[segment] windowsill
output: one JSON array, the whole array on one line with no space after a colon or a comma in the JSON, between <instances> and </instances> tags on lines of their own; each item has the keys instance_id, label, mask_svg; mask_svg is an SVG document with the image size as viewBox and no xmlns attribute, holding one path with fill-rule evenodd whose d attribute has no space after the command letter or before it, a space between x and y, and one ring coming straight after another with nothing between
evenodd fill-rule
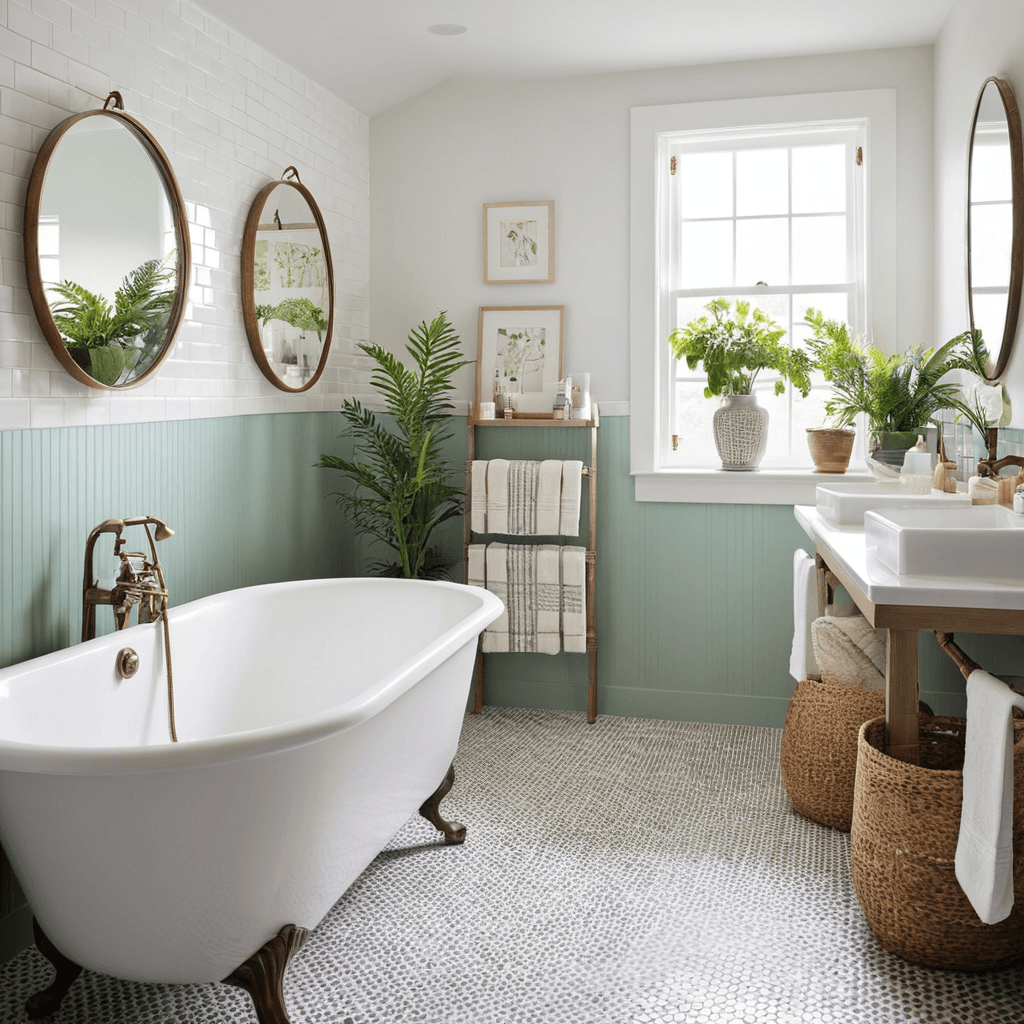
<instances>
[{"instance_id":1,"label":"windowsill","mask_svg":"<svg viewBox=\"0 0 1024 1024\"><path fill-rule=\"evenodd\" d=\"M753 471L731 471L709 468L669 469L632 473L635 485L635 500L639 502L657 502L812 505L816 503L815 487L822 482L866 482L873 479L868 471L849 471L845 474L819 473L809 469L775 469L763 468Z\"/></svg>"}]
</instances>

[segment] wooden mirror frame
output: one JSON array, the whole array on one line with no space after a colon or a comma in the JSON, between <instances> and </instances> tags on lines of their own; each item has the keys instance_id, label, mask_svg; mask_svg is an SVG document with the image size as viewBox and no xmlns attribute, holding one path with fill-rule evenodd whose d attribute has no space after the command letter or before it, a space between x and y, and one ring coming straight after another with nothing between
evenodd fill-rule
<instances>
[{"instance_id":1,"label":"wooden mirror frame","mask_svg":"<svg viewBox=\"0 0 1024 1024\"><path fill-rule=\"evenodd\" d=\"M169 355L186 307L191 268L191 248L185 204L167 156L150 132L136 119L124 112L121 94L112 92L101 109L87 111L68 117L52 129L39 150L29 180L24 210L23 237L26 276L30 297L36 317L50 348L61 365L78 381L92 388L103 390L126 390L139 386L152 378ZM163 184L174 222L178 267L175 299L168 317L165 340L158 355L144 372L134 379L120 384L106 385L85 372L71 356L56 324L46 294L39 261L39 212L46 172L56 147L69 129L88 117L103 117L112 119L130 131L148 154Z\"/></svg>"},{"instance_id":2,"label":"wooden mirror frame","mask_svg":"<svg viewBox=\"0 0 1024 1024\"><path fill-rule=\"evenodd\" d=\"M333 266L325 223L318 205L310 192L300 181L297 170L291 166L282 171L282 177L265 185L257 194L251 205L244 229L242 244L242 307L245 329L253 356L266 379L276 387L290 393L301 393L313 387L321 377L326 366L333 337L335 302ZM308 205L318 229L325 262L330 305L327 330L317 366L309 380L300 387L292 387L276 374L266 356L256 310L255 291L255 245L261 216L268 198L276 188L283 185L296 189Z\"/></svg>"},{"instance_id":3,"label":"wooden mirror frame","mask_svg":"<svg viewBox=\"0 0 1024 1024\"><path fill-rule=\"evenodd\" d=\"M996 86L1006 114L1010 149L1012 187L1012 236L1007 304L1003 333L998 350L992 354L995 361L991 375L986 367L985 378L989 381L998 380L1005 370L1013 347L1019 315L1024 267L1024 145L1019 108L1012 88L1006 80L993 76L986 79L979 92L974 111L969 138L966 199L966 268L968 309L971 332L976 329L973 304L971 246L971 180L975 133L985 90L991 83Z\"/></svg>"}]
</instances>

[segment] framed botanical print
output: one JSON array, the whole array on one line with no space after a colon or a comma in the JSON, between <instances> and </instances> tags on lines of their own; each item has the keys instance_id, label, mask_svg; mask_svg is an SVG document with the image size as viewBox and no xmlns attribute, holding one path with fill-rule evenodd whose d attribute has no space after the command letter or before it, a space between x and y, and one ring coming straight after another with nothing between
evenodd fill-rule
<instances>
[{"instance_id":1,"label":"framed botanical print","mask_svg":"<svg viewBox=\"0 0 1024 1024\"><path fill-rule=\"evenodd\" d=\"M554 260L554 200L531 202L487 203L483 205L484 284L513 283L551 283L555 281Z\"/></svg>"},{"instance_id":2,"label":"framed botanical print","mask_svg":"<svg viewBox=\"0 0 1024 1024\"><path fill-rule=\"evenodd\" d=\"M512 398L515 408L521 412L550 412L555 386L562 376L565 306L505 307L480 307L478 324L477 401L491 401L496 380Z\"/></svg>"}]
</instances>

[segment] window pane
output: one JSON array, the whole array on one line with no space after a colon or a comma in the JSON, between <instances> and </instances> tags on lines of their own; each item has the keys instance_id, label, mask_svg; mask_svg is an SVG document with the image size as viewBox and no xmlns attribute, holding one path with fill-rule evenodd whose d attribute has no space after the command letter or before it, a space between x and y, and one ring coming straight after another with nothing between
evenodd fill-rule
<instances>
[{"instance_id":1,"label":"window pane","mask_svg":"<svg viewBox=\"0 0 1024 1024\"><path fill-rule=\"evenodd\" d=\"M1009 287L1012 237L1012 208L1008 205L998 204L990 206L971 206L970 242L971 250L971 281L974 286L996 286Z\"/></svg>"},{"instance_id":2,"label":"window pane","mask_svg":"<svg viewBox=\"0 0 1024 1024\"><path fill-rule=\"evenodd\" d=\"M676 326L682 326L703 315L707 315L706 304L714 299L715 295L708 294L703 296L678 298L676 302L676 318L675 322Z\"/></svg>"},{"instance_id":3,"label":"window pane","mask_svg":"<svg viewBox=\"0 0 1024 1024\"><path fill-rule=\"evenodd\" d=\"M718 221L682 223L680 231L680 286L686 288L710 286L731 286L733 281L733 221Z\"/></svg>"},{"instance_id":4,"label":"window pane","mask_svg":"<svg viewBox=\"0 0 1024 1024\"><path fill-rule=\"evenodd\" d=\"M847 282L846 218L842 216L797 217L792 222L792 243L793 247L792 270L794 284L827 284Z\"/></svg>"},{"instance_id":5,"label":"window pane","mask_svg":"<svg viewBox=\"0 0 1024 1024\"><path fill-rule=\"evenodd\" d=\"M975 328L981 331L990 351L998 351L1004 333L1007 305L1007 293L997 294L974 294L972 301L973 316Z\"/></svg>"},{"instance_id":6,"label":"window pane","mask_svg":"<svg viewBox=\"0 0 1024 1024\"><path fill-rule=\"evenodd\" d=\"M713 414L719 403L718 400L705 398L703 394L704 384L693 382L681 382L676 384L675 425L672 432L678 435L679 440L678 453L689 456L715 456L717 451L714 442L712 423Z\"/></svg>"},{"instance_id":7,"label":"window pane","mask_svg":"<svg viewBox=\"0 0 1024 1024\"><path fill-rule=\"evenodd\" d=\"M789 284L788 219L772 218L738 221L736 225L736 285L741 286L753 286L762 283L772 286Z\"/></svg>"},{"instance_id":8,"label":"window pane","mask_svg":"<svg viewBox=\"0 0 1024 1024\"><path fill-rule=\"evenodd\" d=\"M784 149L740 150L736 158L736 216L760 216L774 214L785 214L789 213L788 178L788 150Z\"/></svg>"},{"instance_id":9,"label":"window pane","mask_svg":"<svg viewBox=\"0 0 1024 1024\"><path fill-rule=\"evenodd\" d=\"M677 157L677 179L679 191L681 216L685 218L728 217L733 215L732 152L704 153L683 154Z\"/></svg>"},{"instance_id":10,"label":"window pane","mask_svg":"<svg viewBox=\"0 0 1024 1024\"><path fill-rule=\"evenodd\" d=\"M806 399L795 392L792 404L794 454L802 453L802 448L806 447L806 429L828 425L824 406L829 397L831 388L813 388Z\"/></svg>"},{"instance_id":11,"label":"window pane","mask_svg":"<svg viewBox=\"0 0 1024 1024\"><path fill-rule=\"evenodd\" d=\"M840 212L846 210L846 175L847 147L842 145L795 147L792 154L793 194L793 213L811 213Z\"/></svg>"},{"instance_id":12,"label":"window pane","mask_svg":"<svg viewBox=\"0 0 1024 1024\"><path fill-rule=\"evenodd\" d=\"M970 202L1009 201L1012 197L1012 175L1009 142L986 144L983 136L979 143L974 146L971 156L971 179Z\"/></svg>"},{"instance_id":13,"label":"window pane","mask_svg":"<svg viewBox=\"0 0 1024 1024\"><path fill-rule=\"evenodd\" d=\"M769 412L768 433L768 444L766 450L766 457L787 457L790 452L789 419L789 398L785 391L780 397L774 394L774 384L762 374L755 385L755 394L759 404Z\"/></svg>"}]
</instances>

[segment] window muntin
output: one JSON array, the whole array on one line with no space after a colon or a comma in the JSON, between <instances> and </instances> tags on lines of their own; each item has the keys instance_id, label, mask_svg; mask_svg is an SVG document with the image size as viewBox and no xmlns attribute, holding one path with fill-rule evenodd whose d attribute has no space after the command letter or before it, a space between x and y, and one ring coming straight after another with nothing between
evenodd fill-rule
<instances>
[{"instance_id":1,"label":"window muntin","mask_svg":"<svg viewBox=\"0 0 1024 1024\"><path fill-rule=\"evenodd\" d=\"M681 132L659 136L661 250L659 332L661 369L660 464L666 468L717 464L702 373L673 358L664 341L672 329L689 321L714 297L743 298L761 308L786 329L789 343L802 346L809 331L801 316L810 305L862 332L867 319L865 222L862 166L856 158L865 146L866 122L857 121L805 126L785 126L771 129ZM754 388L772 418L764 466L810 466L804 427L821 425L829 388L819 377L806 400L790 388L780 397L773 394L775 377L762 371Z\"/></svg>"}]
</instances>

